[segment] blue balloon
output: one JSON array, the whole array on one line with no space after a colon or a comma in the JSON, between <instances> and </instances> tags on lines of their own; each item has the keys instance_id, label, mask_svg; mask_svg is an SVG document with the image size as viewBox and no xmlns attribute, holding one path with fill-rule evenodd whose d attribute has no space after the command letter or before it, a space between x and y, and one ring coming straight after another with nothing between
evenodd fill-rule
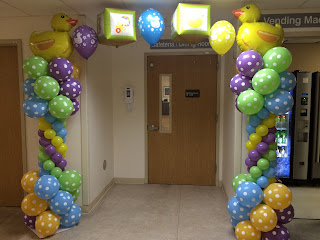
<instances>
[{"instance_id":1,"label":"blue balloon","mask_svg":"<svg viewBox=\"0 0 320 240\"><path fill-rule=\"evenodd\" d=\"M36 80L35 79L27 78L23 83L23 91L28 97L32 96L36 96L35 92L34 91L34 84Z\"/></svg>"},{"instance_id":2,"label":"blue balloon","mask_svg":"<svg viewBox=\"0 0 320 240\"><path fill-rule=\"evenodd\" d=\"M48 101L40 98L37 96L31 96L24 101L23 106L23 110L26 115L31 118L40 118L44 116L48 111Z\"/></svg>"},{"instance_id":3,"label":"blue balloon","mask_svg":"<svg viewBox=\"0 0 320 240\"><path fill-rule=\"evenodd\" d=\"M233 197L229 200L228 204L227 209L228 207L228 211L231 217L237 220L246 220L250 219L250 214L251 208L245 207L241 205L240 204L237 198L238 197Z\"/></svg>"},{"instance_id":4,"label":"blue balloon","mask_svg":"<svg viewBox=\"0 0 320 240\"><path fill-rule=\"evenodd\" d=\"M63 127L60 131L56 132L56 135L62 137L60 138L64 138L67 134L67 130L64 128Z\"/></svg>"},{"instance_id":5,"label":"blue balloon","mask_svg":"<svg viewBox=\"0 0 320 240\"><path fill-rule=\"evenodd\" d=\"M66 141L66 137L61 138L63 139L63 143L67 142Z\"/></svg>"},{"instance_id":6,"label":"blue balloon","mask_svg":"<svg viewBox=\"0 0 320 240\"><path fill-rule=\"evenodd\" d=\"M231 217L231 223L234 229L236 227L238 223L242 221L243 220L237 220Z\"/></svg>"},{"instance_id":7,"label":"blue balloon","mask_svg":"<svg viewBox=\"0 0 320 240\"><path fill-rule=\"evenodd\" d=\"M58 179L56 177L49 175L44 175L40 177L39 177L35 184L34 189L35 194L40 198L43 199L49 199L55 196L59 190L59 186L60 187Z\"/></svg>"},{"instance_id":8,"label":"blue balloon","mask_svg":"<svg viewBox=\"0 0 320 240\"><path fill-rule=\"evenodd\" d=\"M65 214L69 212L74 202L73 199L73 197L69 192L61 190L57 192L57 193L51 200L50 198L49 204L50 210L57 214Z\"/></svg>"},{"instance_id":9,"label":"blue balloon","mask_svg":"<svg viewBox=\"0 0 320 240\"><path fill-rule=\"evenodd\" d=\"M262 123L262 119L260 119L257 115L253 115L251 116L250 116L249 120L249 124L253 126L254 127L256 127Z\"/></svg>"},{"instance_id":10,"label":"blue balloon","mask_svg":"<svg viewBox=\"0 0 320 240\"><path fill-rule=\"evenodd\" d=\"M255 183L249 181L245 181L247 182L244 182L239 185L238 186L236 190L236 196L240 204L249 208L252 208L256 206L261 203L263 197L263 193L260 187L260 186Z\"/></svg>"},{"instance_id":11,"label":"blue balloon","mask_svg":"<svg viewBox=\"0 0 320 240\"><path fill-rule=\"evenodd\" d=\"M82 214L81 208L76 204L73 204L70 211L67 213L61 216L60 223L62 226L67 227L72 227L78 223L80 221Z\"/></svg>"},{"instance_id":12,"label":"blue balloon","mask_svg":"<svg viewBox=\"0 0 320 240\"><path fill-rule=\"evenodd\" d=\"M270 113L266 108L262 108L257 114L257 115L260 119L264 119L268 118Z\"/></svg>"},{"instance_id":13,"label":"blue balloon","mask_svg":"<svg viewBox=\"0 0 320 240\"><path fill-rule=\"evenodd\" d=\"M50 175L50 171L46 170L42 168L40 168L38 172L39 174L39 176Z\"/></svg>"},{"instance_id":14,"label":"blue balloon","mask_svg":"<svg viewBox=\"0 0 320 240\"><path fill-rule=\"evenodd\" d=\"M280 78L280 82L279 89L282 89L287 91L290 92L295 88L296 84L296 79L295 75L292 72L286 71L279 73Z\"/></svg>"},{"instance_id":15,"label":"blue balloon","mask_svg":"<svg viewBox=\"0 0 320 240\"><path fill-rule=\"evenodd\" d=\"M256 132L256 127L253 126L249 124L246 126L246 130L249 135L251 135L251 134Z\"/></svg>"},{"instance_id":16,"label":"blue balloon","mask_svg":"<svg viewBox=\"0 0 320 240\"><path fill-rule=\"evenodd\" d=\"M276 91L270 94L265 96L265 105L268 110L272 113L277 115L281 115L286 113L292 109L294 101L292 95L287 91L281 89L277 89Z\"/></svg>"},{"instance_id":17,"label":"blue balloon","mask_svg":"<svg viewBox=\"0 0 320 240\"><path fill-rule=\"evenodd\" d=\"M262 171L263 176L268 177L266 178L271 178L275 177L275 169L273 167L269 167L268 169Z\"/></svg>"},{"instance_id":18,"label":"blue balloon","mask_svg":"<svg viewBox=\"0 0 320 240\"><path fill-rule=\"evenodd\" d=\"M160 39L162 35L165 28L164 20L162 16L158 11L151 8L146 10L140 15L138 22L138 26L140 33L144 39L146 41L152 46L156 44Z\"/></svg>"},{"instance_id":19,"label":"blue balloon","mask_svg":"<svg viewBox=\"0 0 320 240\"><path fill-rule=\"evenodd\" d=\"M52 114L48 112L45 116L45 118L46 122L51 123L52 123L57 119L52 115L50 115Z\"/></svg>"},{"instance_id":20,"label":"blue balloon","mask_svg":"<svg viewBox=\"0 0 320 240\"><path fill-rule=\"evenodd\" d=\"M52 129L57 132L61 130L63 127L63 123L59 121L54 121L51 125Z\"/></svg>"},{"instance_id":21,"label":"blue balloon","mask_svg":"<svg viewBox=\"0 0 320 240\"><path fill-rule=\"evenodd\" d=\"M40 168L44 168L43 167L44 162L40 161L38 161L38 165Z\"/></svg>"},{"instance_id":22,"label":"blue balloon","mask_svg":"<svg viewBox=\"0 0 320 240\"><path fill-rule=\"evenodd\" d=\"M268 178L264 176L262 176L257 179L257 184L262 188L266 188L269 184Z\"/></svg>"},{"instance_id":23,"label":"blue balloon","mask_svg":"<svg viewBox=\"0 0 320 240\"><path fill-rule=\"evenodd\" d=\"M274 161L270 161L269 163L269 167L275 168L277 166L277 162L275 159Z\"/></svg>"}]
</instances>

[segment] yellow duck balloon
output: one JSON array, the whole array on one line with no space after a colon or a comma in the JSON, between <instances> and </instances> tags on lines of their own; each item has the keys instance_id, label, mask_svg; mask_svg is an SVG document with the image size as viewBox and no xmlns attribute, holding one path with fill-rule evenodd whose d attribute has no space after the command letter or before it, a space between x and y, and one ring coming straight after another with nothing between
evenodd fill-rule
<instances>
[{"instance_id":1,"label":"yellow duck balloon","mask_svg":"<svg viewBox=\"0 0 320 240\"><path fill-rule=\"evenodd\" d=\"M248 4L240 9L232 11L233 13L242 23L239 29L236 39L238 45L242 51L254 50L261 54L262 56L270 49L281 45L283 41L284 37L284 32L282 27L278 23L274 26L270 24L263 22L258 22L261 16L261 12L257 5L253 4Z\"/></svg>"},{"instance_id":2,"label":"yellow duck balloon","mask_svg":"<svg viewBox=\"0 0 320 240\"><path fill-rule=\"evenodd\" d=\"M73 46L71 38L68 33L71 29L71 28L77 24L78 20L75 20L62 13L57 13L59 14L54 15L51 21L51 25L54 31L49 31L40 33L36 32L32 33L29 40L29 44L30 48L34 55L42 57L49 62L53 59L57 57L69 58L73 51Z\"/></svg>"}]
</instances>

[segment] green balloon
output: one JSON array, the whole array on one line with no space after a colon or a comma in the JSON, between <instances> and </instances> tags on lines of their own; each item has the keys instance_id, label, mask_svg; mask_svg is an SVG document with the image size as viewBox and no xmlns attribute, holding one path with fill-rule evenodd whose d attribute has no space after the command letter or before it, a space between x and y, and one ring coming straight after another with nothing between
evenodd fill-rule
<instances>
[{"instance_id":1,"label":"green balloon","mask_svg":"<svg viewBox=\"0 0 320 240\"><path fill-rule=\"evenodd\" d=\"M250 173L252 177L257 178L261 176L262 175L262 171L259 167L255 166L254 166L250 168Z\"/></svg>"},{"instance_id":2,"label":"green balloon","mask_svg":"<svg viewBox=\"0 0 320 240\"><path fill-rule=\"evenodd\" d=\"M269 150L268 152L262 155L262 157L270 161L272 161L276 160L276 158L277 156L275 151L273 150Z\"/></svg>"},{"instance_id":3,"label":"green balloon","mask_svg":"<svg viewBox=\"0 0 320 240\"><path fill-rule=\"evenodd\" d=\"M280 83L280 77L278 73L275 70L271 69L262 69L255 74L252 80L252 85L255 91L263 95L271 94L273 92L279 87Z\"/></svg>"},{"instance_id":4,"label":"green balloon","mask_svg":"<svg viewBox=\"0 0 320 240\"><path fill-rule=\"evenodd\" d=\"M44 147L40 145L39 144L39 149L41 152L45 152L45 147Z\"/></svg>"},{"instance_id":5,"label":"green balloon","mask_svg":"<svg viewBox=\"0 0 320 240\"><path fill-rule=\"evenodd\" d=\"M61 190L64 190L70 192L70 193L73 192L80 187L82 180L81 176L77 171L73 170L67 170L69 171L64 171L59 179L60 187Z\"/></svg>"},{"instance_id":6,"label":"green balloon","mask_svg":"<svg viewBox=\"0 0 320 240\"><path fill-rule=\"evenodd\" d=\"M55 119L63 123L63 127L66 128L66 118L62 119Z\"/></svg>"},{"instance_id":7,"label":"green balloon","mask_svg":"<svg viewBox=\"0 0 320 240\"><path fill-rule=\"evenodd\" d=\"M50 156L48 155L44 152L40 152L37 157L39 161L44 162L50 159Z\"/></svg>"},{"instance_id":8,"label":"green balloon","mask_svg":"<svg viewBox=\"0 0 320 240\"><path fill-rule=\"evenodd\" d=\"M62 173L62 172L61 168L57 167L55 167L51 170L50 174L58 179L61 177Z\"/></svg>"},{"instance_id":9,"label":"green balloon","mask_svg":"<svg viewBox=\"0 0 320 240\"><path fill-rule=\"evenodd\" d=\"M264 104L264 99L261 94L260 94L253 90L249 89L240 94L237 99L237 105L240 111L245 114L250 115L252 115L258 113L262 108Z\"/></svg>"},{"instance_id":10,"label":"green balloon","mask_svg":"<svg viewBox=\"0 0 320 240\"><path fill-rule=\"evenodd\" d=\"M277 143L276 142L270 145L269 146L269 150L275 150L273 151L277 150Z\"/></svg>"},{"instance_id":11,"label":"green balloon","mask_svg":"<svg viewBox=\"0 0 320 240\"><path fill-rule=\"evenodd\" d=\"M46 170L50 171L55 168L55 163L51 160L46 160L43 165L43 168Z\"/></svg>"},{"instance_id":12,"label":"green balloon","mask_svg":"<svg viewBox=\"0 0 320 240\"><path fill-rule=\"evenodd\" d=\"M292 56L289 50L283 47L275 47L266 52L266 53L263 58L264 63L264 67L268 68L273 69L278 73L285 71L291 64L292 60Z\"/></svg>"},{"instance_id":13,"label":"green balloon","mask_svg":"<svg viewBox=\"0 0 320 240\"><path fill-rule=\"evenodd\" d=\"M77 190L71 193L73 197L74 201L74 202L78 199L80 192L80 191L78 188Z\"/></svg>"},{"instance_id":14,"label":"green balloon","mask_svg":"<svg viewBox=\"0 0 320 240\"><path fill-rule=\"evenodd\" d=\"M257 163L258 168L262 170L265 170L269 168L269 161L267 159L261 158L260 158Z\"/></svg>"},{"instance_id":15,"label":"green balloon","mask_svg":"<svg viewBox=\"0 0 320 240\"><path fill-rule=\"evenodd\" d=\"M257 179L258 178L253 177L250 173L248 174L247 175L247 181L250 181L256 183Z\"/></svg>"},{"instance_id":16,"label":"green balloon","mask_svg":"<svg viewBox=\"0 0 320 240\"><path fill-rule=\"evenodd\" d=\"M235 176L232 182L232 186L235 191L238 186L239 185L243 182L247 181L247 177L246 174L239 174Z\"/></svg>"},{"instance_id":17,"label":"green balloon","mask_svg":"<svg viewBox=\"0 0 320 240\"><path fill-rule=\"evenodd\" d=\"M48 73L48 63L44 58L37 56L32 56L24 60L23 66L23 70L24 72L29 78L36 79L42 76L46 76Z\"/></svg>"},{"instance_id":18,"label":"green balloon","mask_svg":"<svg viewBox=\"0 0 320 240\"><path fill-rule=\"evenodd\" d=\"M54 78L47 76L42 76L37 79L34 86L34 90L35 92L40 98L48 100L53 98L57 96L60 90L59 85L59 84Z\"/></svg>"},{"instance_id":19,"label":"green balloon","mask_svg":"<svg viewBox=\"0 0 320 240\"><path fill-rule=\"evenodd\" d=\"M57 118L66 118L70 116L72 114L73 110L73 105L72 101L68 98L62 95L61 95L54 97L49 103L49 110L52 115Z\"/></svg>"}]
</instances>

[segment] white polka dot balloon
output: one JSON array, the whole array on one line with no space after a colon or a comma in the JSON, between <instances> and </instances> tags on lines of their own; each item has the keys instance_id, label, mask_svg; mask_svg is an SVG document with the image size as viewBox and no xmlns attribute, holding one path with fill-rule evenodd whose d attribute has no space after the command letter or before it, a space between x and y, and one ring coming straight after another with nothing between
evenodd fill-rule
<instances>
[{"instance_id":1,"label":"white polka dot balloon","mask_svg":"<svg viewBox=\"0 0 320 240\"><path fill-rule=\"evenodd\" d=\"M291 72L287 71L282 71L284 72L279 73L280 79L280 84L279 88L280 88L289 92L293 90L295 88L296 84L296 79L295 75Z\"/></svg>"},{"instance_id":2,"label":"white polka dot balloon","mask_svg":"<svg viewBox=\"0 0 320 240\"><path fill-rule=\"evenodd\" d=\"M50 198L49 205L50 209L55 213L61 215L59 214L64 214L69 212L70 211L73 204L74 203L72 195L69 192L61 190L51 199Z\"/></svg>"},{"instance_id":3,"label":"white polka dot balloon","mask_svg":"<svg viewBox=\"0 0 320 240\"><path fill-rule=\"evenodd\" d=\"M49 65L49 75L58 81L64 81L70 78L73 72L73 67L72 63L68 60L64 58L59 57L52 60Z\"/></svg>"},{"instance_id":4,"label":"white polka dot balloon","mask_svg":"<svg viewBox=\"0 0 320 240\"><path fill-rule=\"evenodd\" d=\"M70 211L67 213L61 216L61 217L60 221L62 226L67 227L71 227L75 225L80 221L82 214L81 208L76 204L73 204Z\"/></svg>"},{"instance_id":5,"label":"white polka dot balloon","mask_svg":"<svg viewBox=\"0 0 320 240\"><path fill-rule=\"evenodd\" d=\"M258 52L251 50L243 52L242 52L237 59L236 64L238 71L242 74L249 77L253 77L259 70L263 68L263 60L261 56Z\"/></svg>"},{"instance_id":6,"label":"white polka dot balloon","mask_svg":"<svg viewBox=\"0 0 320 240\"><path fill-rule=\"evenodd\" d=\"M50 199L56 195L59 190L59 182L57 178L53 176L49 175L44 175L37 179L34 187L34 191L37 196L42 199Z\"/></svg>"},{"instance_id":7,"label":"white polka dot balloon","mask_svg":"<svg viewBox=\"0 0 320 240\"><path fill-rule=\"evenodd\" d=\"M280 89L278 89L271 94L265 96L265 107L272 113L277 115L281 115L286 113L290 111L292 109L294 102L292 95L287 91Z\"/></svg>"}]
</instances>

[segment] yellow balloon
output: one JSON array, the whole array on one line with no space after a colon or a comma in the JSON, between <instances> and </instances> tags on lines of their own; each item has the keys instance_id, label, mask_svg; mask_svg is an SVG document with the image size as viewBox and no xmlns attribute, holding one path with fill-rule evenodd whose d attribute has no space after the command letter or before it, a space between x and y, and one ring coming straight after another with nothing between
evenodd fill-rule
<instances>
[{"instance_id":1,"label":"yellow balloon","mask_svg":"<svg viewBox=\"0 0 320 240\"><path fill-rule=\"evenodd\" d=\"M51 124L47 122L44 120L40 120L38 124L38 128L43 131L47 130L45 129L50 129L51 128Z\"/></svg>"},{"instance_id":2,"label":"yellow balloon","mask_svg":"<svg viewBox=\"0 0 320 240\"><path fill-rule=\"evenodd\" d=\"M55 233L59 227L60 223L60 216L54 213L50 210L48 210L39 215L36 219L35 226L36 231L40 234L45 237L49 236Z\"/></svg>"},{"instance_id":3,"label":"yellow balloon","mask_svg":"<svg viewBox=\"0 0 320 240\"><path fill-rule=\"evenodd\" d=\"M72 64L73 68L73 72L71 76L71 78L77 79L80 73L79 66L72 61L70 61Z\"/></svg>"},{"instance_id":4,"label":"yellow balloon","mask_svg":"<svg viewBox=\"0 0 320 240\"><path fill-rule=\"evenodd\" d=\"M66 156L66 152L63 152L62 155L63 158L67 157Z\"/></svg>"},{"instance_id":5,"label":"yellow balloon","mask_svg":"<svg viewBox=\"0 0 320 240\"><path fill-rule=\"evenodd\" d=\"M259 205L252 209L250 215L250 219L253 226L260 231L265 232L272 231L270 230L274 229L277 224L277 216L275 211L269 206L265 204L259 204Z\"/></svg>"},{"instance_id":6,"label":"yellow balloon","mask_svg":"<svg viewBox=\"0 0 320 240\"><path fill-rule=\"evenodd\" d=\"M216 51L218 54L223 55L229 51L233 44L235 40L235 30L232 24L226 21L222 20L217 22L211 27L209 40L210 44L214 51Z\"/></svg>"},{"instance_id":7,"label":"yellow balloon","mask_svg":"<svg viewBox=\"0 0 320 240\"><path fill-rule=\"evenodd\" d=\"M56 136L56 132L52 129L46 129L44 132L44 136L48 139L52 139Z\"/></svg>"},{"instance_id":8,"label":"yellow balloon","mask_svg":"<svg viewBox=\"0 0 320 240\"><path fill-rule=\"evenodd\" d=\"M36 216L40 214L45 211L48 207L49 205L48 200L44 199L39 199L41 198L37 197L35 193L30 193L22 200L21 207L22 211L26 214L32 216Z\"/></svg>"},{"instance_id":9,"label":"yellow balloon","mask_svg":"<svg viewBox=\"0 0 320 240\"><path fill-rule=\"evenodd\" d=\"M246 147L248 151L250 151L256 149L256 145L258 144L253 144L250 140L246 142Z\"/></svg>"},{"instance_id":10,"label":"yellow balloon","mask_svg":"<svg viewBox=\"0 0 320 240\"><path fill-rule=\"evenodd\" d=\"M268 128L272 128L274 127L276 122L275 119L275 118L269 116L269 117L263 120L262 123L263 124L267 126Z\"/></svg>"},{"instance_id":11,"label":"yellow balloon","mask_svg":"<svg viewBox=\"0 0 320 240\"><path fill-rule=\"evenodd\" d=\"M263 196L263 201L271 207L278 210L284 209L290 206L292 201L292 194L288 187L283 184L277 183L273 183L263 190L264 198Z\"/></svg>"},{"instance_id":12,"label":"yellow balloon","mask_svg":"<svg viewBox=\"0 0 320 240\"><path fill-rule=\"evenodd\" d=\"M60 145L56 150L58 152L62 154L66 152L68 148L66 144L63 143L61 144Z\"/></svg>"},{"instance_id":13,"label":"yellow balloon","mask_svg":"<svg viewBox=\"0 0 320 240\"><path fill-rule=\"evenodd\" d=\"M266 125L262 124L260 126L259 124L256 128L256 133L261 136L262 136L262 137L267 135L268 133L268 127Z\"/></svg>"},{"instance_id":14,"label":"yellow balloon","mask_svg":"<svg viewBox=\"0 0 320 240\"><path fill-rule=\"evenodd\" d=\"M278 182L277 181L275 177L271 178L268 179L270 185L271 184Z\"/></svg>"},{"instance_id":15,"label":"yellow balloon","mask_svg":"<svg viewBox=\"0 0 320 240\"><path fill-rule=\"evenodd\" d=\"M21 180L21 185L24 190L29 193L33 193L34 191L34 187L35 183L39 177L38 171L30 171L25 174L24 175Z\"/></svg>"},{"instance_id":16,"label":"yellow balloon","mask_svg":"<svg viewBox=\"0 0 320 240\"><path fill-rule=\"evenodd\" d=\"M255 228L249 220L245 220L238 223L235 228L235 234L238 240L260 240L261 238L261 232Z\"/></svg>"},{"instance_id":17,"label":"yellow balloon","mask_svg":"<svg viewBox=\"0 0 320 240\"><path fill-rule=\"evenodd\" d=\"M256 133L252 133L249 137L249 141L250 140L252 144L256 145L262 141L262 137Z\"/></svg>"},{"instance_id":18,"label":"yellow balloon","mask_svg":"<svg viewBox=\"0 0 320 240\"><path fill-rule=\"evenodd\" d=\"M52 137L51 144L57 148L63 143L63 139L59 136L55 136L53 139Z\"/></svg>"}]
</instances>

